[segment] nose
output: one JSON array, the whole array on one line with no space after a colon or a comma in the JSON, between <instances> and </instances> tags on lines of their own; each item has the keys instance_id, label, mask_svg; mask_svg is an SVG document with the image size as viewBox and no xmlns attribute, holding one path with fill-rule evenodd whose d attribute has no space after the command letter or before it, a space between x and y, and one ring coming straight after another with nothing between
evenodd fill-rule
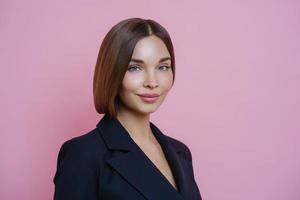
<instances>
[{"instance_id":1,"label":"nose","mask_svg":"<svg viewBox=\"0 0 300 200\"><path fill-rule=\"evenodd\" d=\"M146 76L146 78L144 83L144 87L154 88L158 87L158 83L157 81L154 73L148 73Z\"/></svg>"}]
</instances>

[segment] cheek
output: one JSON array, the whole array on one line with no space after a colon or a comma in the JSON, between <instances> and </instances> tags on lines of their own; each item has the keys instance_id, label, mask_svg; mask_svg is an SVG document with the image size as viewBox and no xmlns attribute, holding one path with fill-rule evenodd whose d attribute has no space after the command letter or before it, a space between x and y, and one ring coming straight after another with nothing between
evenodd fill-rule
<instances>
[{"instance_id":1,"label":"cheek","mask_svg":"<svg viewBox=\"0 0 300 200\"><path fill-rule=\"evenodd\" d=\"M122 82L122 86L124 90L128 90L132 91L138 89L141 84L143 80L141 76L139 76L136 74L134 74L126 73L124 77Z\"/></svg>"},{"instance_id":2,"label":"cheek","mask_svg":"<svg viewBox=\"0 0 300 200\"><path fill-rule=\"evenodd\" d=\"M172 73L168 73L168 74L163 76L161 80L161 85L167 90L171 89L172 85L173 78L173 74Z\"/></svg>"}]
</instances>

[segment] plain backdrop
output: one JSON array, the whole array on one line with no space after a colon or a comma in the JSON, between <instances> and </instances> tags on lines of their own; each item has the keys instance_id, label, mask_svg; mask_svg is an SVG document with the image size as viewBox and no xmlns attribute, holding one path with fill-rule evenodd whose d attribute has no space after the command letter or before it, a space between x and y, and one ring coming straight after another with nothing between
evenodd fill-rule
<instances>
[{"instance_id":1,"label":"plain backdrop","mask_svg":"<svg viewBox=\"0 0 300 200\"><path fill-rule=\"evenodd\" d=\"M0 77L1 96L0 141L0 200L49 200L53 198L54 186L52 180L54 176L58 151L62 143L70 138L84 134L93 129L102 116L96 113L93 102L92 89L92 80L99 47L105 35L113 25L126 18L137 17L156 20L168 29L174 43L176 59L176 78L174 86L160 108L151 116L151 120L166 134L179 139L189 146L192 152L195 177L204 200L300 200L300 96L299 92L300 76L300 2L295 0L209 0L193 1L129 0L125 1L57 0L46 1L36 0L19 1L11 0L0 0Z\"/></svg>"}]
</instances>

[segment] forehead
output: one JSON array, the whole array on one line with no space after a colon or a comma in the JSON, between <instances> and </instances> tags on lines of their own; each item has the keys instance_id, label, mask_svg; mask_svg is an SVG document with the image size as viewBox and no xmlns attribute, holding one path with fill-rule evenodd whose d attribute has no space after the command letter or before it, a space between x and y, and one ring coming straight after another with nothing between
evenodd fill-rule
<instances>
[{"instance_id":1,"label":"forehead","mask_svg":"<svg viewBox=\"0 0 300 200\"><path fill-rule=\"evenodd\" d=\"M137 59L142 60L146 62L158 62L161 58L170 57L169 51L164 43L161 39L154 35L150 35L152 36L145 37L138 41L135 47L132 55L132 59Z\"/></svg>"}]
</instances>

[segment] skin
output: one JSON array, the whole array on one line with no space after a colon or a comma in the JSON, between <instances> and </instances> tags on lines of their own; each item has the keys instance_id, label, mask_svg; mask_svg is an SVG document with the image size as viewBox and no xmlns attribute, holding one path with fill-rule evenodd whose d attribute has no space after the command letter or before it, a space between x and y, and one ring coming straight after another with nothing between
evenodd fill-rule
<instances>
[{"instance_id":1,"label":"skin","mask_svg":"<svg viewBox=\"0 0 300 200\"><path fill-rule=\"evenodd\" d=\"M170 55L163 41L155 35L152 35L140 40L135 47L131 59L139 59L143 61L143 64L132 61L129 63L128 68L122 82L122 87L119 93L121 101L120 109L117 115L117 118L127 130L132 138L138 145L146 147L152 144L157 146L158 144L150 128L150 114L156 111L166 97L171 88L172 88L173 74L171 67L171 59L159 62L161 58L170 57ZM147 103L141 100L141 98L136 94L141 94L143 93L157 93L160 95L158 100L153 103Z\"/></svg>"},{"instance_id":2,"label":"skin","mask_svg":"<svg viewBox=\"0 0 300 200\"><path fill-rule=\"evenodd\" d=\"M177 186L170 168L159 143L153 134L150 127L150 114L156 111L166 97L172 86L173 74L171 67L171 59L160 62L161 58L171 57L163 41L156 36L153 35L142 39L136 44L131 59L138 59L143 61L143 64L131 61L122 82L122 87L118 94L121 100L120 109L117 114L117 118L130 135L135 142L168 180L172 185L177 190ZM141 94L143 93L156 93L160 95L158 100L153 103L144 102L137 94Z\"/></svg>"}]
</instances>

